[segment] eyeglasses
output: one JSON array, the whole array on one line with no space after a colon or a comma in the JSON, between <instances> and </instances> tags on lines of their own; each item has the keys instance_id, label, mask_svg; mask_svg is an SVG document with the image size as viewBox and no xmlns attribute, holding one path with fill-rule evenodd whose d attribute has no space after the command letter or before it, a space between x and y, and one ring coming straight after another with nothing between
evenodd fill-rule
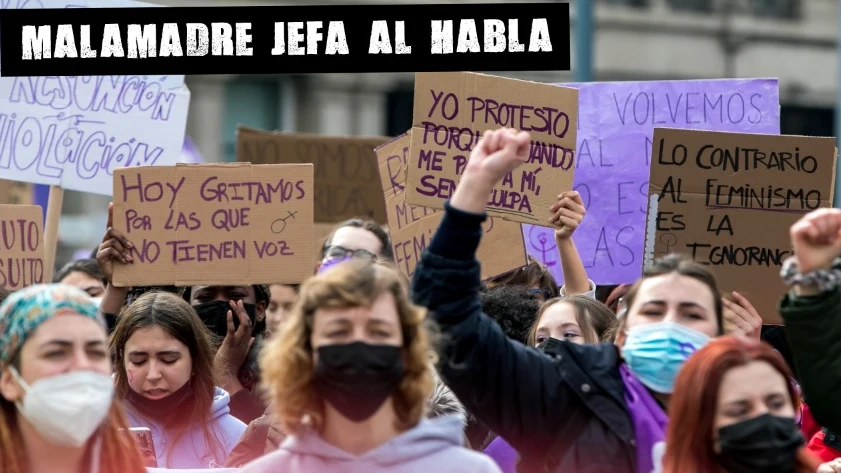
<instances>
[{"instance_id":1,"label":"eyeglasses","mask_svg":"<svg viewBox=\"0 0 841 473\"><path fill-rule=\"evenodd\" d=\"M364 249L350 250L340 246L330 246L325 253L325 259L346 258L344 257L350 256L361 259L372 260L376 258L376 255Z\"/></svg>"},{"instance_id":2,"label":"eyeglasses","mask_svg":"<svg viewBox=\"0 0 841 473\"><path fill-rule=\"evenodd\" d=\"M543 289L538 288L534 288L529 290L529 294L530 293L536 296L540 296L542 295L545 300L548 300L553 298L551 291Z\"/></svg>"}]
</instances>

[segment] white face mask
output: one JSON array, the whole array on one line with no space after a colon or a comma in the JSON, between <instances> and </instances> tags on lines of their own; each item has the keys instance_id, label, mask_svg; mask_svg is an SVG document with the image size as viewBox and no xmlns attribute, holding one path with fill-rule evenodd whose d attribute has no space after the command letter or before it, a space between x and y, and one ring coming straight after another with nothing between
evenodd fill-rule
<instances>
[{"instance_id":1,"label":"white face mask","mask_svg":"<svg viewBox=\"0 0 841 473\"><path fill-rule=\"evenodd\" d=\"M81 447L90 439L106 418L110 409L114 393L114 385L110 376L89 371L76 371L37 380L30 386L20 376L15 367L9 367L11 374L26 391L23 401L15 403L20 413L44 439L55 445L74 447Z\"/></svg>"}]
</instances>

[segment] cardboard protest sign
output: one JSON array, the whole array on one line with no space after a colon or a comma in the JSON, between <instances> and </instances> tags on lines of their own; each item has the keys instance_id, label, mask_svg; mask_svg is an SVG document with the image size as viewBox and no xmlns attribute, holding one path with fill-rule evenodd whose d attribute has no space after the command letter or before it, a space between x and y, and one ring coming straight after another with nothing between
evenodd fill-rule
<instances>
[{"instance_id":1,"label":"cardboard protest sign","mask_svg":"<svg viewBox=\"0 0 841 473\"><path fill-rule=\"evenodd\" d=\"M282 164L313 163L315 175L315 221L319 223L336 223L354 217L368 218L382 224L386 222L385 207L380 186L378 185L377 160L373 149L389 140L383 137L328 137L310 134L270 132L240 126L237 130L237 161L255 164Z\"/></svg>"},{"instance_id":2,"label":"cardboard protest sign","mask_svg":"<svg viewBox=\"0 0 841 473\"><path fill-rule=\"evenodd\" d=\"M558 84L579 89L579 110L574 187L581 195L587 209L586 216L574 234L573 238L589 277L599 285L633 283L641 274L643 255L645 215L653 131L655 127L664 127L766 134L780 134L780 112L778 83L776 79L650 81ZM553 229L524 224L523 229L529 253L548 267L560 284L563 280Z\"/></svg>"},{"instance_id":3,"label":"cardboard protest sign","mask_svg":"<svg viewBox=\"0 0 841 473\"><path fill-rule=\"evenodd\" d=\"M471 151L485 131L505 127L531 132L530 160L508 175L494 189L488 205L488 214L514 221L549 226L550 208L559 193L572 189L578 121L578 90L466 72L451 73L416 73L412 132L407 163L407 204L440 209L453 192L460 179Z\"/></svg>"},{"instance_id":4,"label":"cardboard protest sign","mask_svg":"<svg viewBox=\"0 0 841 473\"><path fill-rule=\"evenodd\" d=\"M132 251L133 263L116 267L113 278L115 286L156 285L248 285L264 283L296 284L301 282L313 274L313 165L181 164L174 166L118 169L114 175L114 227L122 232L135 246Z\"/></svg>"},{"instance_id":5,"label":"cardboard protest sign","mask_svg":"<svg viewBox=\"0 0 841 473\"><path fill-rule=\"evenodd\" d=\"M33 205L33 189L32 185L24 182L10 181L0 179L0 204L19 205Z\"/></svg>"},{"instance_id":6,"label":"cardboard protest sign","mask_svg":"<svg viewBox=\"0 0 841 473\"><path fill-rule=\"evenodd\" d=\"M10 290L16 290L34 284L44 283L44 262L43 217L42 210L39 206L31 205L0 205L0 286Z\"/></svg>"},{"instance_id":7,"label":"cardboard protest sign","mask_svg":"<svg viewBox=\"0 0 841 473\"><path fill-rule=\"evenodd\" d=\"M441 221L444 211L409 205L405 200L407 186L406 181L407 162L411 139L409 134L405 134L383 145L376 150L379 163L379 171L386 203L389 231L394 250L395 262L402 272L411 277L424 250L431 240ZM526 265L526 254L519 224L501 219L490 217L485 225L485 233L477 252L477 257L481 263L482 278L487 279Z\"/></svg>"},{"instance_id":8,"label":"cardboard protest sign","mask_svg":"<svg viewBox=\"0 0 841 473\"><path fill-rule=\"evenodd\" d=\"M687 253L701 264L710 265L722 290L741 292L756 307L766 324L782 323L776 307L779 298L786 290L779 276L780 266L791 253L789 227L804 214L818 208L832 206L836 167L835 138L727 133L656 128L653 137L652 162L648 196L645 254L645 264L667 253Z\"/></svg>"}]
</instances>

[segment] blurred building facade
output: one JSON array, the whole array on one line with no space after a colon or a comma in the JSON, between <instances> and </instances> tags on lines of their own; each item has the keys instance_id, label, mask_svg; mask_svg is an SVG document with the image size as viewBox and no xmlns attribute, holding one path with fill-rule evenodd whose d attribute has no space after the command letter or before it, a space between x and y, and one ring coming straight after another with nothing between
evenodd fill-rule
<instances>
[{"instance_id":1,"label":"blurred building facade","mask_svg":"<svg viewBox=\"0 0 841 473\"><path fill-rule=\"evenodd\" d=\"M595 80L603 81L765 77L779 77L783 133L833 136L833 112L837 87L837 0L595 0L593 63ZM342 74L259 76L236 75L233 70L229 75L189 76L186 81L192 93L187 132L208 162L235 161L235 131L238 124L267 129L318 133L328 135L396 135L411 127L413 74ZM219 0L145 0L169 6L229 6L331 3L323 1ZM100 214L107 202L95 196L79 194L66 199L65 213ZM513 72L496 74L543 82L572 81L571 72ZM389 3L424 3L424 0L393 0ZM574 0L571 6L573 32L576 26ZM357 4L365 0L335 1L331 2ZM572 66L576 64L575 51L572 47ZM61 251L60 256L68 257L68 251Z\"/></svg>"}]
</instances>

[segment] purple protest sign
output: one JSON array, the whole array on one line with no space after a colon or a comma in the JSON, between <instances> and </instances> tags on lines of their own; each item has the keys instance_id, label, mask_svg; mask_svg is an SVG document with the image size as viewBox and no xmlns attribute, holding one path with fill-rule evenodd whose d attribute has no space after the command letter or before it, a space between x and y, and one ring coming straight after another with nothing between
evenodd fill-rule
<instances>
[{"instance_id":1,"label":"purple protest sign","mask_svg":"<svg viewBox=\"0 0 841 473\"><path fill-rule=\"evenodd\" d=\"M589 277L599 285L632 283L642 272L646 208L653 129L657 127L767 134L780 134L780 113L778 79L740 79L732 80L667 81L557 84L579 89L579 115L576 169L574 187L581 195L588 213L573 237ZM522 225L528 253L548 266L559 283L563 281L553 229Z\"/></svg>"},{"instance_id":2,"label":"purple protest sign","mask_svg":"<svg viewBox=\"0 0 841 473\"><path fill-rule=\"evenodd\" d=\"M185 135L184 142L181 153L178 160L179 163L190 164L203 164L205 161L198 148L189 136Z\"/></svg>"}]
</instances>

